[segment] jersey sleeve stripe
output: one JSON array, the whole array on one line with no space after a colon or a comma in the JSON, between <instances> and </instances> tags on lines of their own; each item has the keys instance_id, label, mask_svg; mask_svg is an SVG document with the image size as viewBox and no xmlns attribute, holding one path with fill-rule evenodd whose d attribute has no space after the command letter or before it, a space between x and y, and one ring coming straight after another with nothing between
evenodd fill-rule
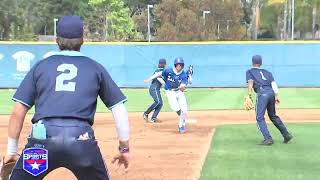
<instances>
[{"instance_id":1,"label":"jersey sleeve stripe","mask_svg":"<svg viewBox=\"0 0 320 180\"><path fill-rule=\"evenodd\" d=\"M18 102L30 108L32 107L32 106L18 99L14 98L12 98L13 101Z\"/></svg>"},{"instance_id":2,"label":"jersey sleeve stripe","mask_svg":"<svg viewBox=\"0 0 320 180\"><path fill-rule=\"evenodd\" d=\"M110 110L114 108L114 107L122 103L125 103L127 100L127 98L115 104L110 107L107 108Z\"/></svg>"}]
</instances>

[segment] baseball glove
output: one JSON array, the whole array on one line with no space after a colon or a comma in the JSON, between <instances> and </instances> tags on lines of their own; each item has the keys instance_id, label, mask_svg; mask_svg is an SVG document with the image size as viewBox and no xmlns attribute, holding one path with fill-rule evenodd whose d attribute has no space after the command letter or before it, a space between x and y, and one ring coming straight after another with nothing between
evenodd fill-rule
<instances>
[{"instance_id":1,"label":"baseball glove","mask_svg":"<svg viewBox=\"0 0 320 180\"><path fill-rule=\"evenodd\" d=\"M16 161L12 161L4 164L4 158L2 158L0 164L0 180L8 180L11 173L16 163Z\"/></svg>"},{"instance_id":2,"label":"baseball glove","mask_svg":"<svg viewBox=\"0 0 320 180\"><path fill-rule=\"evenodd\" d=\"M254 106L251 96L248 95L245 99L244 104L244 109L248 111L254 109Z\"/></svg>"},{"instance_id":3,"label":"baseball glove","mask_svg":"<svg viewBox=\"0 0 320 180\"><path fill-rule=\"evenodd\" d=\"M193 65L189 65L187 72L188 76L192 76L193 74Z\"/></svg>"},{"instance_id":4,"label":"baseball glove","mask_svg":"<svg viewBox=\"0 0 320 180\"><path fill-rule=\"evenodd\" d=\"M193 65L189 65L187 72L188 84L192 84L192 76L194 71L193 70Z\"/></svg>"}]
</instances>

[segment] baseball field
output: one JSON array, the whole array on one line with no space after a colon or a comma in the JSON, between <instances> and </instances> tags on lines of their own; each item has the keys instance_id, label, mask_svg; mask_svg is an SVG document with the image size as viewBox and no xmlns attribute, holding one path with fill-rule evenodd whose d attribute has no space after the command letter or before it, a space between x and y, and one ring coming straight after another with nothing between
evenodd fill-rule
<instances>
[{"instance_id":1,"label":"baseball field","mask_svg":"<svg viewBox=\"0 0 320 180\"><path fill-rule=\"evenodd\" d=\"M188 89L186 93L189 107L189 121L186 134L179 134L177 129L178 119L177 115L170 110L165 97L164 107L159 116L162 123L152 124L143 122L142 113L152 101L146 89L122 89L128 98L126 105L128 109L131 128L131 152L132 162L129 174L124 174L111 164L111 157L117 153L117 139L112 116L99 100L94 127L98 142L108 167L111 179L117 179L156 180L160 179L181 180L193 179L210 180L300 180L318 179L320 168L317 164L320 160L320 145L316 142L320 134L320 88L283 88L280 92L282 102L278 107L278 114L287 125L288 129L294 136L293 141L288 144L283 144L279 132L269 123L269 128L275 141L274 145L269 147L256 145L262 137L255 123L254 111L242 111L242 105L247 90L243 88L215 88L211 89ZM6 129L13 102L10 100L15 90L0 90L0 156L5 153L7 133ZM18 147L22 149L30 130L33 109L26 119ZM60 169L51 173L46 179L75 179L71 173L64 169Z\"/></svg>"}]
</instances>

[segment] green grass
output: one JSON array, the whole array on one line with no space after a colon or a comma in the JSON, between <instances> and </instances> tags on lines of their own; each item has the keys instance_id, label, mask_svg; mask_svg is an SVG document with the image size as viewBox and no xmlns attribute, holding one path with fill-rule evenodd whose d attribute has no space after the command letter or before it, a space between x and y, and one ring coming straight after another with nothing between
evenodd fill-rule
<instances>
[{"instance_id":1,"label":"green grass","mask_svg":"<svg viewBox=\"0 0 320 180\"><path fill-rule=\"evenodd\" d=\"M242 109L243 100L246 94L246 88L217 88L211 89L205 88L203 89L188 89L186 93L188 104L190 110L207 110L230 109ZM279 108L320 108L320 89L314 88L285 88L280 91L282 102ZM147 89L124 89L123 91L128 98L128 102L125 104L130 112L141 112L145 110L152 102ZM0 114L8 114L12 108L12 104L11 98L15 91L4 90L0 90ZM170 108L167 103L167 99L162 91L164 106L163 111L170 111ZM104 112L108 111L106 107L99 101L98 105L97 112Z\"/></svg>"},{"instance_id":2,"label":"green grass","mask_svg":"<svg viewBox=\"0 0 320 180\"><path fill-rule=\"evenodd\" d=\"M274 145L269 147L255 145L260 141L261 136L255 125L227 125L217 128L211 146L201 173L201 180L312 180L319 179L320 165L319 167L320 157L320 144L316 142L316 137L320 137L320 124L314 123L307 123L303 124L289 124L288 128L293 132L294 138L290 144L282 144L282 138L274 127L270 125L269 127L275 141Z\"/></svg>"},{"instance_id":3,"label":"green grass","mask_svg":"<svg viewBox=\"0 0 320 180\"><path fill-rule=\"evenodd\" d=\"M0 114L8 114L12 108L12 106L13 104L11 99L13 95L13 92L8 90L0 90Z\"/></svg>"}]
</instances>

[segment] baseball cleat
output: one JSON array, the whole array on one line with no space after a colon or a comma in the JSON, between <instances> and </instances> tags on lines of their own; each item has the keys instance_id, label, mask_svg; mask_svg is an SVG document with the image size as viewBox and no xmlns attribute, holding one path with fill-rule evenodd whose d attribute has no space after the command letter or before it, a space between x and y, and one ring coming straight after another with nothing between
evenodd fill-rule
<instances>
[{"instance_id":1,"label":"baseball cleat","mask_svg":"<svg viewBox=\"0 0 320 180\"><path fill-rule=\"evenodd\" d=\"M268 146L272 145L274 143L272 139L266 139L268 140L263 140L263 141L259 143L259 145L263 145Z\"/></svg>"},{"instance_id":2,"label":"baseball cleat","mask_svg":"<svg viewBox=\"0 0 320 180\"><path fill-rule=\"evenodd\" d=\"M178 128L181 135L182 134L186 132L185 126L180 127Z\"/></svg>"},{"instance_id":3,"label":"baseball cleat","mask_svg":"<svg viewBox=\"0 0 320 180\"><path fill-rule=\"evenodd\" d=\"M149 119L147 114L144 113L143 115L143 119L148 123L154 123L154 120L153 119Z\"/></svg>"},{"instance_id":4,"label":"baseball cleat","mask_svg":"<svg viewBox=\"0 0 320 180\"><path fill-rule=\"evenodd\" d=\"M156 118L151 118L151 120L155 123L161 123L162 121Z\"/></svg>"},{"instance_id":5,"label":"baseball cleat","mask_svg":"<svg viewBox=\"0 0 320 180\"><path fill-rule=\"evenodd\" d=\"M148 116L147 114L143 113L143 118L147 123L149 121Z\"/></svg>"},{"instance_id":6,"label":"baseball cleat","mask_svg":"<svg viewBox=\"0 0 320 180\"><path fill-rule=\"evenodd\" d=\"M287 133L284 137L284 141L282 142L286 144L294 137L292 135L288 133L288 135Z\"/></svg>"}]
</instances>

